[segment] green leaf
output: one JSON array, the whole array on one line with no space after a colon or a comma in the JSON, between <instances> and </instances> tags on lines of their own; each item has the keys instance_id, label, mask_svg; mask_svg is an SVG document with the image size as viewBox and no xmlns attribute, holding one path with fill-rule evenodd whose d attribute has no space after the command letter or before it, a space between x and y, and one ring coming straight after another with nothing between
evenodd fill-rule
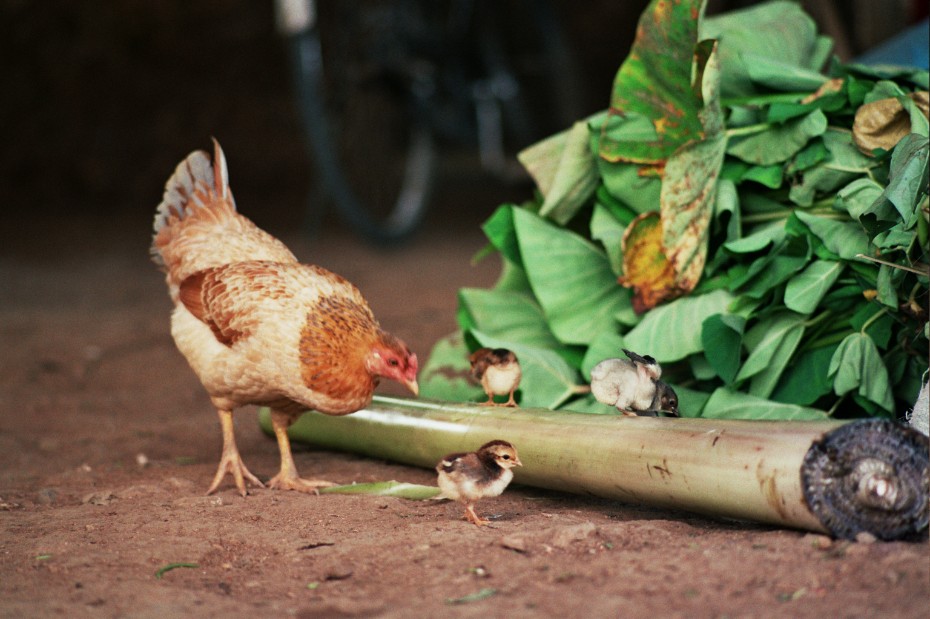
<instances>
[{"instance_id":1,"label":"green leaf","mask_svg":"<svg viewBox=\"0 0 930 619\"><path fill-rule=\"evenodd\" d=\"M717 190L715 195L714 208L714 216L719 222L725 219L726 223L726 242L734 241L740 237L742 232L740 206L739 196L734 183L726 180L720 180L717 184Z\"/></svg>"},{"instance_id":2,"label":"green leaf","mask_svg":"<svg viewBox=\"0 0 930 619\"><path fill-rule=\"evenodd\" d=\"M872 339L863 333L852 333L843 340L831 359L827 376L832 377L834 390L837 395L843 395L854 390L860 396L876 404L886 411L894 411L894 402L888 372Z\"/></svg>"},{"instance_id":3,"label":"green leaf","mask_svg":"<svg viewBox=\"0 0 930 619\"><path fill-rule=\"evenodd\" d=\"M928 165L929 142L927 138L916 134L910 134L902 139L895 148L891 160L890 178L887 188L867 212L872 213L881 210L886 201L896 209L907 229L914 227L919 216L919 205L927 194L928 178L930 178L930 165Z\"/></svg>"},{"instance_id":4,"label":"green leaf","mask_svg":"<svg viewBox=\"0 0 930 619\"><path fill-rule=\"evenodd\" d=\"M786 169L786 173L792 175L809 169L821 162L825 160L830 156L829 151L822 139L812 139L802 150L797 153L789 163Z\"/></svg>"},{"instance_id":5,"label":"green leaf","mask_svg":"<svg viewBox=\"0 0 930 619\"><path fill-rule=\"evenodd\" d=\"M518 154L518 158L533 178L544 197L540 215L564 225L569 221L591 196L599 183L596 164L589 147L590 139L587 119L574 123L570 129L554 135L525 149Z\"/></svg>"},{"instance_id":6,"label":"green leaf","mask_svg":"<svg viewBox=\"0 0 930 619\"><path fill-rule=\"evenodd\" d=\"M812 263L800 273L790 279L785 290L784 303L787 308L801 314L810 314L817 308L825 294L833 285L843 270L843 264L837 261L817 260Z\"/></svg>"},{"instance_id":7,"label":"green leaf","mask_svg":"<svg viewBox=\"0 0 930 619\"><path fill-rule=\"evenodd\" d=\"M482 600L490 597L496 594L497 590L493 588L482 588L477 592L457 598L447 598L445 603L452 605L456 605L469 603Z\"/></svg>"},{"instance_id":8,"label":"green leaf","mask_svg":"<svg viewBox=\"0 0 930 619\"><path fill-rule=\"evenodd\" d=\"M746 96L756 91L756 87L751 78L749 66L760 57L776 60L786 67L796 67L815 71L820 69L824 58L824 43L818 35L815 22L804 11L799 4L792 2L765 2L740 10L732 11L705 19L701 25L700 38L717 38L720 42L721 63L725 70L723 75L722 92L725 97Z\"/></svg>"},{"instance_id":9,"label":"green leaf","mask_svg":"<svg viewBox=\"0 0 930 619\"><path fill-rule=\"evenodd\" d=\"M881 350L886 348L892 336L892 329L895 324L894 316L888 311L875 303L868 303L860 299L860 306L849 320L849 324L852 330L865 332Z\"/></svg>"},{"instance_id":10,"label":"green leaf","mask_svg":"<svg viewBox=\"0 0 930 619\"><path fill-rule=\"evenodd\" d=\"M725 312L733 297L725 290L718 290L702 295L683 297L664 305L655 308L644 314L641 322L624 336L625 341L629 348L652 356L661 362L677 361L702 350L701 331L694 326L702 324L709 316Z\"/></svg>"},{"instance_id":11,"label":"green leaf","mask_svg":"<svg viewBox=\"0 0 930 619\"><path fill-rule=\"evenodd\" d=\"M728 251L737 254L753 253L764 249L774 244L781 243L785 236L785 232L784 223L780 221L776 221L767 223L756 228L751 234L735 240L726 242L723 247Z\"/></svg>"},{"instance_id":12,"label":"green leaf","mask_svg":"<svg viewBox=\"0 0 930 619\"><path fill-rule=\"evenodd\" d=\"M607 254L611 269L614 275L618 276L622 274L622 258L621 243L626 225L620 221L601 203L596 203L593 211L590 224L590 232L592 239L599 241Z\"/></svg>"},{"instance_id":13,"label":"green leaf","mask_svg":"<svg viewBox=\"0 0 930 619\"><path fill-rule=\"evenodd\" d=\"M508 348L516 354L520 362L522 373L519 402L522 407L533 407L556 408L575 394L579 378L577 371L573 368L557 353L548 349L528 345L497 338L473 329L470 333L482 346L492 348Z\"/></svg>"},{"instance_id":14,"label":"green leaf","mask_svg":"<svg viewBox=\"0 0 930 619\"><path fill-rule=\"evenodd\" d=\"M804 351L797 358L784 372L771 396L774 401L802 405L811 405L824 395L832 392L833 381L828 377L828 370L830 361L839 344L834 344Z\"/></svg>"},{"instance_id":15,"label":"green leaf","mask_svg":"<svg viewBox=\"0 0 930 619\"><path fill-rule=\"evenodd\" d=\"M825 134L827 127L827 118L821 110L817 109L804 117L786 122L782 125L774 125L766 130L747 135L735 135L731 136L726 149L727 154L735 156L749 163L766 166L785 162L801 150L810 139Z\"/></svg>"},{"instance_id":16,"label":"green leaf","mask_svg":"<svg viewBox=\"0 0 930 619\"><path fill-rule=\"evenodd\" d=\"M884 305L894 309L898 309L898 293L897 286L893 283L894 271L893 267L887 264L882 264L879 268L877 280L877 300Z\"/></svg>"},{"instance_id":17,"label":"green leaf","mask_svg":"<svg viewBox=\"0 0 930 619\"><path fill-rule=\"evenodd\" d=\"M744 339L749 355L737 375L736 380L740 381L755 376L760 373L776 371L780 374L797 345L804 330L804 316L788 311L783 311L772 315L760 321L748 330Z\"/></svg>"},{"instance_id":18,"label":"green leaf","mask_svg":"<svg viewBox=\"0 0 930 619\"><path fill-rule=\"evenodd\" d=\"M741 56L750 78L754 83L777 90L793 92L804 91L813 91L819 88L827 79L823 74L773 58L757 54L746 53Z\"/></svg>"},{"instance_id":19,"label":"green leaf","mask_svg":"<svg viewBox=\"0 0 930 619\"><path fill-rule=\"evenodd\" d=\"M790 404L775 402L727 388L719 388L713 392L703 408L701 416L706 418L729 419L745 419L778 421L791 420L823 420L828 418L827 414L821 410Z\"/></svg>"},{"instance_id":20,"label":"green leaf","mask_svg":"<svg viewBox=\"0 0 930 619\"><path fill-rule=\"evenodd\" d=\"M612 195L604 184L600 184L595 192L596 200L595 206L608 212L619 222L624 226L632 222L639 213L638 213ZM655 205L658 204L658 197L659 193L657 189L656 194L656 200L650 204L651 208L648 210L656 210Z\"/></svg>"},{"instance_id":21,"label":"green leaf","mask_svg":"<svg viewBox=\"0 0 930 619\"><path fill-rule=\"evenodd\" d=\"M783 174L783 165L779 163L767 166L753 166L747 169L740 179L743 181L753 181L761 184L771 189L778 189L782 184L784 179Z\"/></svg>"},{"instance_id":22,"label":"green leaf","mask_svg":"<svg viewBox=\"0 0 930 619\"><path fill-rule=\"evenodd\" d=\"M480 331L496 337L533 346L545 348L559 347L559 343L548 327L542 309L530 298L522 294L496 290L489 290L470 288L464 288L459 291L459 305L468 311L471 319L470 324Z\"/></svg>"},{"instance_id":23,"label":"green leaf","mask_svg":"<svg viewBox=\"0 0 930 619\"><path fill-rule=\"evenodd\" d=\"M581 365L581 370L585 380L590 381L590 373L592 368L605 359L623 357L622 349L626 347L624 338L619 333L612 332L604 334L600 337L594 340L586 352Z\"/></svg>"},{"instance_id":24,"label":"green leaf","mask_svg":"<svg viewBox=\"0 0 930 619\"><path fill-rule=\"evenodd\" d=\"M499 291L505 292L518 293L531 297L533 296L532 289L528 279L524 270L506 258L502 258L502 268L501 273L494 285L493 289Z\"/></svg>"},{"instance_id":25,"label":"green leaf","mask_svg":"<svg viewBox=\"0 0 930 619\"><path fill-rule=\"evenodd\" d=\"M852 222L842 221L815 215L802 210L796 210L793 215L799 220L823 243L826 248L844 260L853 260L858 253L867 254L869 242L866 234L858 224Z\"/></svg>"},{"instance_id":26,"label":"green leaf","mask_svg":"<svg viewBox=\"0 0 930 619\"><path fill-rule=\"evenodd\" d=\"M809 243L804 239L791 239L776 247L771 253L754 261L744 274L733 277L730 284L731 290L738 290L744 295L754 298L761 298L767 294L775 287L781 284L789 279L806 265L811 255Z\"/></svg>"},{"instance_id":27,"label":"green leaf","mask_svg":"<svg viewBox=\"0 0 930 619\"><path fill-rule=\"evenodd\" d=\"M664 162L684 143L703 136L703 128L698 115L699 103L692 88L694 48L698 41L698 29L704 9L704 0L683 0L677 3L668 3L663 0L653 0L640 17L636 38L629 54L620 67L614 82L609 114L614 115L638 114L651 119L658 139L638 141L617 141L602 133L599 145L599 156L607 160L646 163ZM697 73L701 73L704 68L699 66Z\"/></svg>"},{"instance_id":28,"label":"green leaf","mask_svg":"<svg viewBox=\"0 0 930 619\"><path fill-rule=\"evenodd\" d=\"M661 180L656 174L646 174L639 165L624 163L612 163L599 158L598 167L605 188L610 195L633 211L637 214L659 210L659 198L661 190Z\"/></svg>"},{"instance_id":29,"label":"green leaf","mask_svg":"<svg viewBox=\"0 0 930 619\"><path fill-rule=\"evenodd\" d=\"M520 208L515 205L505 204L498 208L482 226L483 231L491 243L508 260L519 267L523 267L522 259L516 237L513 220L513 211Z\"/></svg>"},{"instance_id":30,"label":"green leaf","mask_svg":"<svg viewBox=\"0 0 930 619\"><path fill-rule=\"evenodd\" d=\"M862 174L866 174L878 164L873 160L860 152L853 141L851 131L831 128L822 135L824 145L830 156L820 164L803 172L801 182L792 186L789 195L791 201L801 206L810 206L818 194L833 192Z\"/></svg>"},{"instance_id":31,"label":"green leaf","mask_svg":"<svg viewBox=\"0 0 930 619\"><path fill-rule=\"evenodd\" d=\"M357 494L377 496L385 496L417 500L425 500L435 498L441 493L439 487L392 481L351 484L327 487L319 490L320 494Z\"/></svg>"},{"instance_id":32,"label":"green leaf","mask_svg":"<svg viewBox=\"0 0 930 619\"><path fill-rule=\"evenodd\" d=\"M858 178L838 191L834 206L839 209L845 210L850 216L857 220L870 208L881 195L884 189L881 185L869 178ZM893 208L889 208L892 214L894 212Z\"/></svg>"},{"instance_id":33,"label":"green leaf","mask_svg":"<svg viewBox=\"0 0 930 619\"><path fill-rule=\"evenodd\" d=\"M750 353L736 377L737 382L751 377L748 393L768 399L798 346L805 330L804 317L792 312L778 312L761 321L748 331L744 340Z\"/></svg>"},{"instance_id":34,"label":"green leaf","mask_svg":"<svg viewBox=\"0 0 930 619\"><path fill-rule=\"evenodd\" d=\"M478 401L484 394L482 388L475 383L471 377L470 366L468 359L469 351L465 343L461 332L456 332L440 340L434 345L427 362L421 370L419 375L420 397L457 402Z\"/></svg>"},{"instance_id":35,"label":"green leaf","mask_svg":"<svg viewBox=\"0 0 930 619\"><path fill-rule=\"evenodd\" d=\"M559 410L590 414L613 415L619 415L621 414L615 407L598 402L594 396L588 394L583 397L571 400L561 406Z\"/></svg>"},{"instance_id":36,"label":"green leaf","mask_svg":"<svg viewBox=\"0 0 930 619\"><path fill-rule=\"evenodd\" d=\"M528 278L548 320L552 331L560 341L569 344L587 344L602 333L613 330L615 326L614 316L620 311L623 299L606 255L590 242L575 233L556 227L524 209L514 209L513 221Z\"/></svg>"},{"instance_id":37,"label":"green leaf","mask_svg":"<svg viewBox=\"0 0 930 619\"><path fill-rule=\"evenodd\" d=\"M679 400L679 413L681 417L700 417L708 399L710 398L710 394L705 392L676 385L674 388Z\"/></svg>"},{"instance_id":38,"label":"green leaf","mask_svg":"<svg viewBox=\"0 0 930 619\"><path fill-rule=\"evenodd\" d=\"M739 369L742 350L742 338L746 321L744 317L732 314L715 314L705 319L702 324L701 331L701 339L706 359L719 377L728 385L733 382Z\"/></svg>"}]
</instances>

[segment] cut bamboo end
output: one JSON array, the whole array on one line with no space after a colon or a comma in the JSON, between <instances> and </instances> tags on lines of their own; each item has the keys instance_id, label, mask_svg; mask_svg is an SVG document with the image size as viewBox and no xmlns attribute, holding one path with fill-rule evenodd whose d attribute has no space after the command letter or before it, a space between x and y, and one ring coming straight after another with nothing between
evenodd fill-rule
<instances>
[{"instance_id":1,"label":"cut bamboo end","mask_svg":"<svg viewBox=\"0 0 930 619\"><path fill-rule=\"evenodd\" d=\"M925 435L907 426L883 420L866 420L847 424L827 433L812 444L801 467L802 484L806 503L836 537L851 539L864 532L885 540L901 539L921 531L927 527L930 514L928 507L928 440Z\"/></svg>"},{"instance_id":2,"label":"cut bamboo end","mask_svg":"<svg viewBox=\"0 0 930 619\"><path fill-rule=\"evenodd\" d=\"M304 414L288 431L292 439L330 449L344 450L429 468L449 453L473 450L489 440L504 439L516 445L524 466L515 471L515 483L699 513L724 518L736 518L847 537L866 530L880 539L894 539L913 534L927 527L928 448L904 426L887 422L787 422L610 416L535 409L505 409L377 396L368 408L346 417L332 417L315 413ZM821 500L816 490L861 487L866 497L886 495L891 485L909 501L893 500L895 508L883 516L882 507L872 507L868 520L856 521L856 501L850 500L841 517L832 515L840 502L829 493ZM889 465L878 474L869 475L870 465L864 465L855 484L832 482L840 468L828 466L839 445L856 445L855 453ZM909 444L912 453L907 468L887 456L896 444ZM881 448L875 450L870 423L883 423ZM261 411L262 427L270 433L270 416L266 410ZM809 456L812 450L821 450L828 456ZM840 443L827 437L844 436ZM902 517L900 506L908 505Z\"/></svg>"}]
</instances>

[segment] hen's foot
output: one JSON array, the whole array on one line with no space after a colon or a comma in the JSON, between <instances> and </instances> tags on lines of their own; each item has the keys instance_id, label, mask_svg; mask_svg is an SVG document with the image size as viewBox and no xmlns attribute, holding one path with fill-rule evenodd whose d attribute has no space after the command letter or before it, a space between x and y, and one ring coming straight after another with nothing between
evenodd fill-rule
<instances>
[{"instance_id":1,"label":"hen's foot","mask_svg":"<svg viewBox=\"0 0 930 619\"><path fill-rule=\"evenodd\" d=\"M269 481L269 487L273 489L286 490L293 490L308 493L319 494L319 489L322 488L335 486L336 484L325 480L305 479L295 476L290 476L280 473Z\"/></svg>"},{"instance_id":2,"label":"hen's foot","mask_svg":"<svg viewBox=\"0 0 930 619\"><path fill-rule=\"evenodd\" d=\"M245 479L258 487L262 488L266 487L259 479L248 470L237 451L224 451L223 455L212 483L207 492L207 496L216 491L220 484L227 474L232 474L237 488L241 496L245 497L248 494L246 488Z\"/></svg>"}]
</instances>

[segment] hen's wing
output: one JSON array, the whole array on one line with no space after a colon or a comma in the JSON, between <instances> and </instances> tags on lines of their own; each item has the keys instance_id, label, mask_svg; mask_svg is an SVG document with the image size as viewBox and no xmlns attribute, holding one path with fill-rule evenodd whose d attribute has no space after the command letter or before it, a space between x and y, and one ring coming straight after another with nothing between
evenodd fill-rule
<instances>
[{"instance_id":1,"label":"hen's wing","mask_svg":"<svg viewBox=\"0 0 930 619\"><path fill-rule=\"evenodd\" d=\"M183 280L179 286L179 301L196 322L209 328L216 343L212 344L216 358L207 358L197 350L182 350L189 359L204 359L195 369L208 388L218 392L234 393L240 383L245 392L239 404L268 402L278 398L285 398L326 413L354 412L369 402L375 385L372 376L364 371L364 356L381 332L373 314L357 288L342 278L322 268L298 263L285 264L267 261L247 261L203 269ZM179 346L194 347L194 338L176 338ZM256 382L260 382L262 393L257 392ZM251 378L260 374L260 381Z\"/></svg>"},{"instance_id":2,"label":"hen's wing","mask_svg":"<svg viewBox=\"0 0 930 619\"><path fill-rule=\"evenodd\" d=\"M197 272L235 262L259 260L288 263L296 263L296 258L284 244L238 213L229 185L225 157L219 144L215 141L213 162L205 151L195 151L179 164L166 184L163 199L156 211L151 252L154 261L167 272L169 288L175 301L179 284Z\"/></svg>"}]
</instances>

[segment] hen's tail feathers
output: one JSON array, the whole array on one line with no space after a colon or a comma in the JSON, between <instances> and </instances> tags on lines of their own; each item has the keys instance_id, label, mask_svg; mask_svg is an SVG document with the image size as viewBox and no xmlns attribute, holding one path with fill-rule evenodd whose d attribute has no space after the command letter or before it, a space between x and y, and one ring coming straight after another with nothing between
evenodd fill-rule
<instances>
[{"instance_id":1,"label":"hen's tail feathers","mask_svg":"<svg viewBox=\"0 0 930 619\"><path fill-rule=\"evenodd\" d=\"M204 220L222 221L235 213L236 209L235 202L229 187L228 171L225 156L221 147L217 140L213 138L214 152L212 163L208 154L203 150L194 151L176 167L175 171L166 183L162 202L157 206L153 227L154 234L151 249L152 258L159 266L164 267L165 261L160 249L171 239L170 229L177 222L194 217Z\"/></svg>"}]
</instances>

